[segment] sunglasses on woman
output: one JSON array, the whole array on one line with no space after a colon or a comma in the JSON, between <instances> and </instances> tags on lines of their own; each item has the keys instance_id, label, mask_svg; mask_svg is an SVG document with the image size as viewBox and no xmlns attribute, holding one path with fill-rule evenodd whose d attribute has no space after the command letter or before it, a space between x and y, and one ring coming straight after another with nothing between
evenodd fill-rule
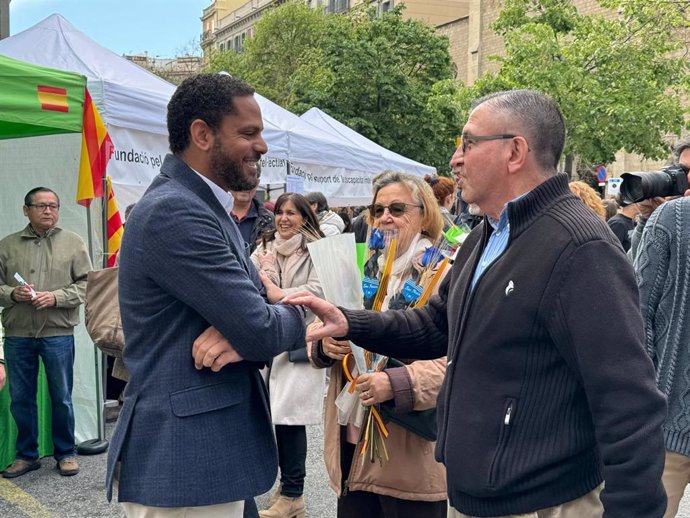
<instances>
[{"instance_id":1,"label":"sunglasses on woman","mask_svg":"<svg viewBox=\"0 0 690 518\"><path fill-rule=\"evenodd\" d=\"M382 217L384 214L387 208L389 212L393 217L400 217L408 211L408 207L422 208L421 205L410 204L402 202L395 202L388 205L376 204L376 203L369 206L368 208L371 214L376 218Z\"/></svg>"}]
</instances>

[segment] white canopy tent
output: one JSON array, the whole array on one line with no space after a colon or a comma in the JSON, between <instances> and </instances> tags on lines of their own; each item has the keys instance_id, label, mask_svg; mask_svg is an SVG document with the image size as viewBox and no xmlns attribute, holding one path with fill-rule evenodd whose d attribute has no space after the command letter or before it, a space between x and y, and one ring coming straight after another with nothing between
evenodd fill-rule
<instances>
[{"instance_id":1,"label":"white canopy tent","mask_svg":"<svg viewBox=\"0 0 690 518\"><path fill-rule=\"evenodd\" d=\"M371 146L364 146L357 142L343 138L339 135L316 126L257 94L256 96L262 110L264 122L280 127L287 133L288 143L288 153L285 160L275 160L276 155L269 142L269 151L266 158L262 161L262 182L268 184L285 182L286 175L300 179L297 190L322 192L332 206L347 206L368 204L371 199L371 179L379 172L386 169L397 169L396 165L376 149ZM289 164L288 171L280 169ZM279 166L275 170L272 165Z\"/></svg>"},{"instance_id":2,"label":"white canopy tent","mask_svg":"<svg viewBox=\"0 0 690 518\"><path fill-rule=\"evenodd\" d=\"M299 117L308 122L319 129L339 139L342 139L355 145L381 155L383 161L388 169L404 171L413 174L421 176L428 174L432 174L436 172L435 168L415 161L398 154L383 147L362 135L316 107L313 107Z\"/></svg>"},{"instance_id":3,"label":"white canopy tent","mask_svg":"<svg viewBox=\"0 0 690 518\"><path fill-rule=\"evenodd\" d=\"M108 165L108 174L113 178L114 190L121 209L138 200L160 168L163 158L168 151L166 120L167 104L176 86L102 47L79 31L60 15L54 14L29 29L0 41L0 54L32 63L80 73L87 77L87 85L105 123L116 149ZM356 141L315 126L257 94L264 118L264 136L270 149L263 161L263 184L286 184L288 174L299 181L293 184L306 191L318 190L324 193L332 205L355 205L369 202L371 191L370 182L373 175L386 168L399 168L398 162L374 147L371 142Z\"/></svg>"}]
</instances>

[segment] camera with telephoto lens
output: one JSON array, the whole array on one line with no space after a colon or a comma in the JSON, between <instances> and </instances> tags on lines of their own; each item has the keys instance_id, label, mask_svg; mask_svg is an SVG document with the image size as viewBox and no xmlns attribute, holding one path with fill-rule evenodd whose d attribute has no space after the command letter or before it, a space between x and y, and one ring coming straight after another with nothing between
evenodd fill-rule
<instances>
[{"instance_id":1,"label":"camera with telephoto lens","mask_svg":"<svg viewBox=\"0 0 690 518\"><path fill-rule=\"evenodd\" d=\"M688 169L682 165L676 164L662 169L657 172L630 172L621 174L622 182L620 188L621 195L624 202L633 203L656 197L660 197L679 196L684 194L686 190L690 188L688 181Z\"/></svg>"}]
</instances>

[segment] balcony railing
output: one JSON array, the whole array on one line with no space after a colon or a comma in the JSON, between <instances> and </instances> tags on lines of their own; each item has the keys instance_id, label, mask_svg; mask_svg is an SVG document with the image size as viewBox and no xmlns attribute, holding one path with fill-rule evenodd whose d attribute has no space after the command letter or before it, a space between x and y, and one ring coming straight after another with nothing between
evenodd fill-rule
<instances>
[{"instance_id":1,"label":"balcony railing","mask_svg":"<svg viewBox=\"0 0 690 518\"><path fill-rule=\"evenodd\" d=\"M218 29L221 29L249 16L255 11L259 10L274 4L280 4L285 0L251 0L244 4L237 9L231 12L220 20Z\"/></svg>"}]
</instances>

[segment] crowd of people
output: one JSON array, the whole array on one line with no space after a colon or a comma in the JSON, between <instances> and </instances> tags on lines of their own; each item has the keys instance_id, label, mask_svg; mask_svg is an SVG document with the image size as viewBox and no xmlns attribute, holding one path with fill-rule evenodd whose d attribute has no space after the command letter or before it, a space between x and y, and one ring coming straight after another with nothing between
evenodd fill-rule
<instances>
[{"instance_id":1,"label":"crowd of people","mask_svg":"<svg viewBox=\"0 0 690 518\"><path fill-rule=\"evenodd\" d=\"M267 152L260 109L250 84L223 74L200 74L181 83L167 107L170 149L159 174L127 218L119 265L119 299L126 345L123 357L129 376L108 454L107 497L118 485L118 499L128 517L170 517L174 516L304 518L308 426L324 422L323 457L340 518L605 517L673 518L690 477L690 367L688 303L690 299L690 189L674 201L657 198L631 203L603 199L593 187L557 172L565 140L565 124L557 103L537 91L504 91L476 100L450 164L453 178L383 171L372 179L372 203L353 212L331 208L322 192L281 194L270 211L256 199L261 156ZM50 188L38 187L26 194L23 210L29 225L0 241L0 303L6 339L0 362L0 390L8 373L12 413L18 429L15 461L1 473L11 479L38 468L36 391L38 358L42 358L51 395L54 454L61 475L78 474L71 395L75 328L91 264L82 239L57 226L61 200ZM374 235L396 236L389 257L372 255L369 269L383 272L374 310L338 307L327 301L308 244L352 231L356 241L373 247ZM450 265L430 263L430 254L458 226L469 231ZM416 287L422 267L439 282L430 283L428 302L401 308L400 286ZM389 358L379 368L363 371L353 352L356 346ZM405 423L406 416L422 414L433 423L431 436ZM690 139L675 146L674 161L690 170ZM258 510L253 498L270 490L279 481L266 509ZM383 438L375 460L370 423ZM358 411L345 413L346 401L356 401Z\"/></svg>"}]
</instances>

